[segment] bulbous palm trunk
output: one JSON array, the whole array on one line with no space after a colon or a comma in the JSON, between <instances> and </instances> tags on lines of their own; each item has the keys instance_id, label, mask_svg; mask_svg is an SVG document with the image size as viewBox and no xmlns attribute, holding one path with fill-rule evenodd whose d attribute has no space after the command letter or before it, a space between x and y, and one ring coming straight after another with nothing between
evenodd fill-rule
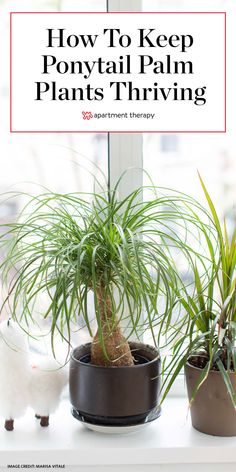
<instances>
[{"instance_id":1,"label":"bulbous palm trunk","mask_svg":"<svg viewBox=\"0 0 236 472\"><path fill-rule=\"evenodd\" d=\"M130 366L134 364L133 358L130 349L128 342L125 339L119 326L117 321L112 316L112 310L111 301L103 287L99 287L97 290L97 298L99 306L99 313L101 321L101 327L103 339L107 356L105 355L104 350L100 343L98 330L94 337L91 350L91 362L96 365L105 366Z\"/></svg>"}]
</instances>

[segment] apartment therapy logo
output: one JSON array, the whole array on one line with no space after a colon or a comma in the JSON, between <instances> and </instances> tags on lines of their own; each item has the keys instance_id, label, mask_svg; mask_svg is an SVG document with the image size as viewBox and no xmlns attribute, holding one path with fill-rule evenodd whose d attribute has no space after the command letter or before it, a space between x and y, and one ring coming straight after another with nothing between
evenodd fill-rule
<instances>
[{"instance_id":1,"label":"apartment therapy logo","mask_svg":"<svg viewBox=\"0 0 236 472\"><path fill-rule=\"evenodd\" d=\"M62 76L73 75L83 79L87 84L83 87L59 87L57 81L41 80L35 82L35 100L39 101L47 99L65 101L103 101L106 92L104 87L97 87L91 82L95 73L102 76L106 75L130 77L134 68L138 76L148 75L157 77L161 75L193 75L195 70L193 62L189 57L190 52L194 42L193 34L164 34L153 28L138 28L135 35L121 33L121 28L104 28L101 35L95 34L80 34L70 33L64 28L48 28L45 32L45 45L51 54L41 54L41 75L49 77L52 73ZM141 87L130 80L113 80L109 82L109 87L112 91L112 97L114 101L147 101L152 100L191 101L194 105L201 106L206 103L206 86L202 85L196 88L180 86L175 79L170 86L161 87L155 80L150 87ZM88 59L82 60L78 59L81 49L86 49L91 57L94 50L101 50L101 43L112 52L109 55L113 56L113 49L118 50L122 53L117 60L105 60L101 55L95 59ZM59 60L56 53L58 49L69 49L75 50L75 60ZM134 57L127 53L133 42L138 50L148 50L148 54L138 54ZM159 50L169 51L162 60L157 60ZM173 55L177 53L184 58L176 60L172 55L173 50Z\"/></svg>"}]
</instances>

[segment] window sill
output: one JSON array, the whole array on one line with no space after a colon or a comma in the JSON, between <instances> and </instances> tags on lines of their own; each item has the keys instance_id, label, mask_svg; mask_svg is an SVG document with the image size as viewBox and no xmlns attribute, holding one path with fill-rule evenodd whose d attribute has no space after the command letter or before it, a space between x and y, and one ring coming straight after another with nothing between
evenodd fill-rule
<instances>
[{"instance_id":1,"label":"window sill","mask_svg":"<svg viewBox=\"0 0 236 472\"><path fill-rule=\"evenodd\" d=\"M80 467L79 471L107 470L123 470L139 470L139 465L145 465L145 470L158 470L157 465L163 470L184 470L183 466L179 469L177 464L186 464L186 470L190 470L188 464L201 464L200 470L207 470L201 466L205 464L217 464L223 468L214 468L215 471L221 470L228 471L235 470L236 458L236 443L235 438L223 438L204 435L191 427L191 423L188 413L188 404L186 398L169 398L164 404L161 417L141 431L132 433L128 435L105 435L89 431L73 418L70 414L70 407L67 401L63 401L59 410L51 419L50 428L41 428L30 410L22 419L17 421L13 432L0 431L0 469L5 469L10 464L66 464L66 470L74 470L75 466ZM198 470L195 465L192 470ZM167 469L163 466L169 464Z\"/></svg>"}]
</instances>

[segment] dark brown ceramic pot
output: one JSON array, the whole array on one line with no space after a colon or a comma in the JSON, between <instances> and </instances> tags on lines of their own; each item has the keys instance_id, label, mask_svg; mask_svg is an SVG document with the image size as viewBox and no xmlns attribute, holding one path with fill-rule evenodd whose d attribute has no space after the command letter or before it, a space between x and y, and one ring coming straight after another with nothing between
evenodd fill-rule
<instances>
[{"instance_id":1,"label":"dark brown ceramic pot","mask_svg":"<svg viewBox=\"0 0 236 472\"><path fill-rule=\"evenodd\" d=\"M236 436L236 412L234 408L222 377L220 373L212 370L209 374L207 378L198 391L190 409L191 413L192 424L194 428L204 433L217 436ZM195 367L188 362L185 368L186 380L189 400L191 399L194 388L202 371L200 368ZM236 381L235 374L231 372L230 377L236 394Z\"/></svg>"},{"instance_id":2,"label":"dark brown ceramic pot","mask_svg":"<svg viewBox=\"0 0 236 472\"><path fill-rule=\"evenodd\" d=\"M90 363L90 358L91 344L89 343L75 349L73 352L70 365L70 396L72 407L72 413L78 420L100 425L109 425L126 426L144 423L156 418L160 415L160 409L158 405L160 385L160 358L157 350L150 346L135 342L130 342L130 346L135 360L135 366L107 367L97 366Z\"/></svg>"}]
</instances>

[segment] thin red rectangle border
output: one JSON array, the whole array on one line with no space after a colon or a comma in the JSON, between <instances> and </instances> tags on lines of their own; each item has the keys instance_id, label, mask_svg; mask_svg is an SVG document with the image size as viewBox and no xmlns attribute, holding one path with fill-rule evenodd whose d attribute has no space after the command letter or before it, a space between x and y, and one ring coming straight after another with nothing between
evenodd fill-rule
<instances>
[{"instance_id":1,"label":"thin red rectangle border","mask_svg":"<svg viewBox=\"0 0 236 472\"><path fill-rule=\"evenodd\" d=\"M218 133L216 134L226 133L227 129L227 106L226 102L227 98L227 89L226 85L227 77L227 68L226 25L226 12L139 12L122 12L117 12L10 12L10 133L66 133L64 134L75 133L77 134L82 133L98 134L102 133L127 134L153 133L160 134L168 133L172 134L191 133L206 133L211 134ZM17 130L12 130L12 117L13 113L12 94L12 18L14 14L55 14L111 14L109 15L116 14L208 14L217 14L224 15L224 67L225 71L224 76L224 130L215 131L209 130L205 130L199 131L195 130L191 131L176 131L178 130L168 131L161 130L155 131L86 131L70 131L72 130L65 131L45 130L47 131Z\"/></svg>"}]
</instances>

